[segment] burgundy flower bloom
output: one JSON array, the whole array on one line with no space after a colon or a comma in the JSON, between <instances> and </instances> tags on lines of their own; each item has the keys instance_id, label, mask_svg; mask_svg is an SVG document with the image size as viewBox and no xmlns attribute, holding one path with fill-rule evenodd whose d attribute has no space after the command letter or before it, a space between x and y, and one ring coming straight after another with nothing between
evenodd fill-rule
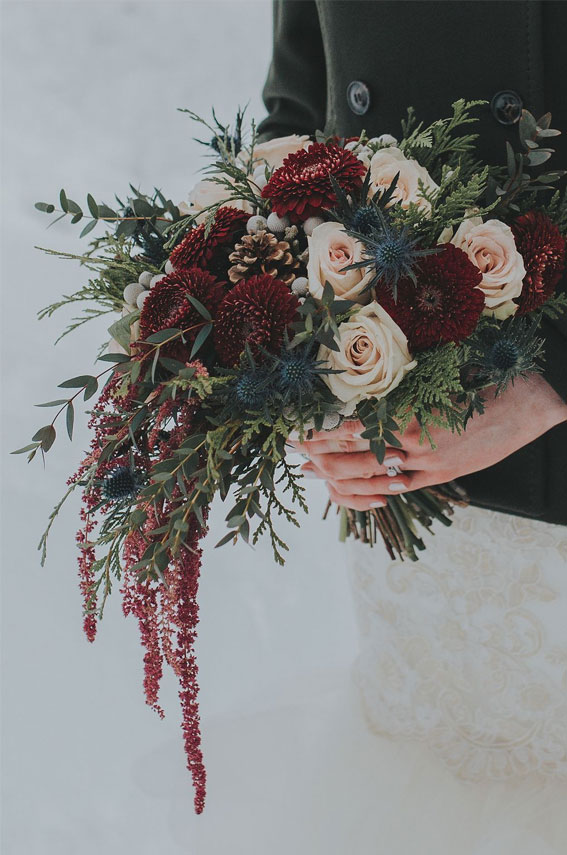
<instances>
[{"instance_id":1,"label":"burgundy flower bloom","mask_svg":"<svg viewBox=\"0 0 567 855\"><path fill-rule=\"evenodd\" d=\"M175 328L187 330L185 334L186 345L179 339L162 348L163 354L184 361L188 359L193 342L203 322L203 318L187 297L192 296L205 306L214 317L224 295L223 283L219 283L210 273L197 267L184 270L175 270L163 278L152 288L144 302L140 318L140 339L144 340L152 334L164 329Z\"/></svg>"},{"instance_id":2,"label":"burgundy flower bloom","mask_svg":"<svg viewBox=\"0 0 567 855\"><path fill-rule=\"evenodd\" d=\"M298 300L281 280L274 279L269 275L260 275L243 281L233 288L224 299L218 311L214 331L215 347L223 365L232 366L237 364L246 344L250 346L254 357L262 359L260 346L272 353L278 352L283 344L285 330L295 318L299 304Z\"/></svg>"},{"instance_id":3,"label":"burgundy flower bloom","mask_svg":"<svg viewBox=\"0 0 567 855\"><path fill-rule=\"evenodd\" d=\"M511 226L518 250L523 258L526 271L521 295L517 300L519 307L517 315L526 314L547 301L554 291L565 269L566 261L566 241L557 227L545 213L535 211L531 211L515 219Z\"/></svg>"},{"instance_id":4,"label":"burgundy flower bloom","mask_svg":"<svg viewBox=\"0 0 567 855\"><path fill-rule=\"evenodd\" d=\"M206 223L202 223L188 232L182 241L173 251L170 257L171 262L175 268L206 267L223 246L232 249L236 232L243 230L250 215L233 207L225 206L217 210L214 221L207 237L205 238Z\"/></svg>"},{"instance_id":5,"label":"burgundy flower bloom","mask_svg":"<svg viewBox=\"0 0 567 855\"><path fill-rule=\"evenodd\" d=\"M403 278L398 283L397 303L393 298L392 293L385 288L378 291L377 300L398 324L408 338L410 350L416 351L447 342L459 342L470 336L476 327L485 304L484 295L478 286L482 278L481 272L469 259L464 251L447 242L442 251L421 258L415 268L417 285L409 278Z\"/></svg>"},{"instance_id":6,"label":"burgundy flower bloom","mask_svg":"<svg viewBox=\"0 0 567 855\"><path fill-rule=\"evenodd\" d=\"M312 143L307 150L301 150L286 157L281 167L275 170L262 192L262 197L271 199L274 211L280 216L288 215L293 222L299 222L320 213L321 208L332 208L337 201L328 176L332 176L347 194L362 185L362 177L366 172L365 165L349 151L334 144Z\"/></svg>"}]
</instances>

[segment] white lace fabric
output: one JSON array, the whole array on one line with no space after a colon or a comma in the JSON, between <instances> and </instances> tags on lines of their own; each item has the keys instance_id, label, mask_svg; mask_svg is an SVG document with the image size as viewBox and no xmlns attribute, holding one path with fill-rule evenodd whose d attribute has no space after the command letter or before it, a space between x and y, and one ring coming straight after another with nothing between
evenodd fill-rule
<instances>
[{"instance_id":1,"label":"white lace fabric","mask_svg":"<svg viewBox=\"0 0 567 855\"><path fill-rule=\"evenodd\" d=\"M436 535L427 537L427 548L418 562L385 560L383 550L352 542L351 581L361 644L354 672L370 729L384 736L424 741L460 779L472 781L499 780L530 775L558 778L567 782L567 528L471 507L456 510L451 528L436 527Z\"/></svg>"}]
</instances>

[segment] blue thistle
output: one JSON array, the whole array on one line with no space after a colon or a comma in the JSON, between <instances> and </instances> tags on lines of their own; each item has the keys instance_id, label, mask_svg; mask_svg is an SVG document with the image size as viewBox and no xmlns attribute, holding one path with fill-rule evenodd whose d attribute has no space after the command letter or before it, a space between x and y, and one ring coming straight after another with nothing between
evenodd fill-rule
<instances>
[{"instance_id":1,"label":"blue thistle","mask_svg":"<svg viewBox=\"0 0 567 855\"><path fill-rule=\"evenodd\" d=\"M356 209L352 215L349 225L351 229L364 235L370 235L374 231L379 230L381 226L380 218L376 206L372 204L366 204Z\"/></svg>"},{"instance_id":2,"label":"blue thistle","mask_svg":"<svg viewBox=\"0 0 567 855\"><path fill-rule=\"evenodd\" d=\"M442 248L418 249L419 238L412 238L406 225L399 230L393 227L382 210L373 204L372 207L380 225L367 234L347 228L347 232L362 242L365 248L364 259L349 266L344 269L367 268L374 268L374 275L363 290L368 290L379 283L391 289L395 299L397 295L397 285L401 278L409 277L415 284L416 278L413 268L420 257L439 252Z\"/></svg>"},{"instance_id":3,"label":"blue thistle","mask_svg":"<svg viewBox=\"0 0 567 855\"><path fill-rule=\"evenodd\" d=\"M258 370L254 368L250 368L242 371L236 375L234 386L234 394L237 404L246 409L255 410L261 409L270 396L266 372L262 370Z\"/></svg>"},{"instance_id":4,"label":"blue thistle","mask_svg":"<svg viewBox=\"0 0 567 855\"><path fill-rule=\"evenodd\" d=\"M110 473L104 480L102 484L102 490L104 498L108 501L122 501L133 498L140 490L143 486L144 480L142 473L128 466L120 466Z\"/></svg>"},{"instance_id":5,"label":"blue thistle","mask_svg":"<svg viewBox=\"0 0 567 855\"><path fill-rule=\"evenodd\" d=\"M536 360L541 356L543 348L543 340L537 336L538 322L527 318L513 316L502 322L492 319L485 322L486 323L470 341L471 353L469 364L480 371L481 378L497 385L499 391L503 389L517 377L531 372L540 370Z\"/></svg>"}]
</instances>

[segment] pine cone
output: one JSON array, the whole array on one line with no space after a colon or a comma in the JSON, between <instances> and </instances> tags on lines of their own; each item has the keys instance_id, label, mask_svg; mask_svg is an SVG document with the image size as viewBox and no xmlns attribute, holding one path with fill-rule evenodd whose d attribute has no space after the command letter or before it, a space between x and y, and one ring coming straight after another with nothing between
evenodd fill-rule
<instances>
[{"instance_id":1,"label":"pine cone","mask_svg":"<svg viewBox=\"0 0 567 855\"><path fill-rule=\"evenodd\" d=\"M264 229L256 233L244 235L229 256L233 266L229 268L228 275L231 283L235 284L254 275L269 275L291 285L297 275L300 263L292 254L289 242L279 239L272 233Z\"/></svg>"}]
</instances>

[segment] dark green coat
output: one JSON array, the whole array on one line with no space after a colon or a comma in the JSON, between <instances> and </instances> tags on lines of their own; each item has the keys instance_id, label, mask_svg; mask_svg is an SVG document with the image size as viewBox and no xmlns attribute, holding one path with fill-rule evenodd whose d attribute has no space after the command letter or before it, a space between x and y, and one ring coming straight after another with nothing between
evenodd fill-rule
<instances>
[{"instance_id":1,"label":"dark green coat","mask_svg":"<svg viewBox=\"0 0 567 855\"><path fill-rule=\"evenodd\" d=\"M415 107L419 119L427 123L450 114L450 103L459 98L492 100L497 93L512 90L511 113L499 112L503 97L482 109L481 119L473 128L481 134L479 152L488 162L503 163L505 155L505 140L518 141L517 124L503 124L500 119L517 120L522 104L537 117L549 110L553 115L552 126L563 131L563 136L551 140L557 152L550 163L567 169L567 1L545 0L541 2L432 0L275 0L273 57L263 94L269 114L259 127L263 140L291 133L310 133L319 128L345 136L357 134L364 128L370 136L385 133L401 136L400 122L409 104ZM493 466L461 479L474 504L567 525L567 421ZM547 363L544 377L567 402L567 321L554 322L545 321Z\"/></svg>"}]
</instances>

